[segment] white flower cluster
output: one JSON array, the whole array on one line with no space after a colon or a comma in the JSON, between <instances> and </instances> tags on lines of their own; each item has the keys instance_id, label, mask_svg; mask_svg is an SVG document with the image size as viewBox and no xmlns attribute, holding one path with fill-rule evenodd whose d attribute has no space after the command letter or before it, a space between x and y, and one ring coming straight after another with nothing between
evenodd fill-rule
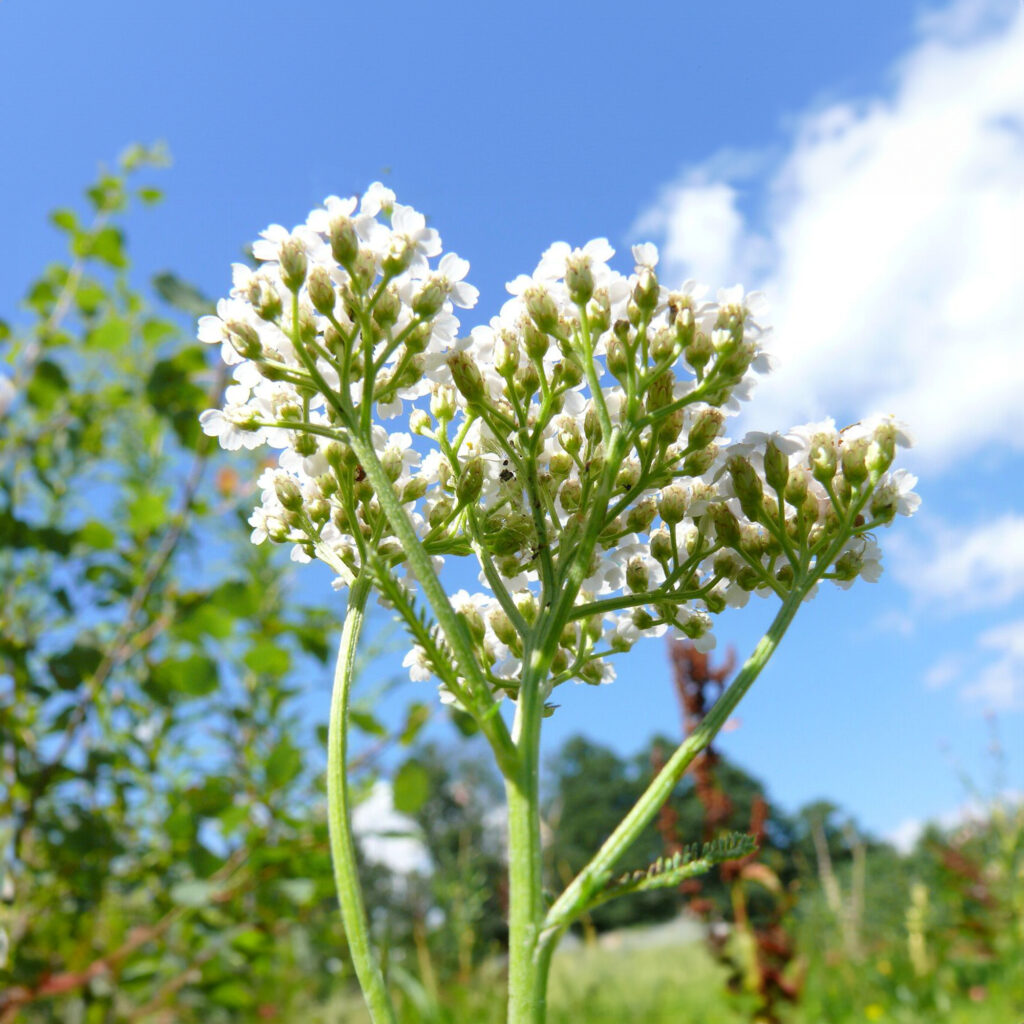
<instances>
[{"instance_id":1,"label":"white flower cluster","mask_svg":"<svg viewBox=\"0 0 1024 1024\"><path fill-rule=\"evenodd\" d=\"M418 214L377 183L360 200L331 197L296 230L270 227L252 249L259 268L235 267L232 295L199 324L200 340L220 344L224 360L236 368L222 408L203 413L202 427L226 448L281 448L278 465L261 476L262 500L252 517L253 541L289 542L298 561L318 557L336 569L342 584L364 568L389 579L406 554L353 446L372 453L436 569L445 555L477 554L484 593L455 595L451 602L467 626L483 670L496 690L516 691L526 633L542 613L567 595L552 678L603 682L615 677L607 656L675 627L705 650L712 644L711 615L756 593L781 593L813 571L842 585L879 575L878 554L868 531L914 509L913 477L889 470L897 445L909 443L900 425L886 419L837 431L831 421L730 445L723 436L725 420L751 391L752 373L767 371L757 297L734 287L709 300L692 281L671 292L657 278L658 251L650 243L634 247L635 272L625 277L608 266L614 250L601 238L578 250L556 242L530 275L508 285L512 297L489 323L460 338L453 306L472 307L478 293L463 281L469 264L441 251L440 239ZM414 678L444 677L444 645L422 640L405 661ZM405 429L389 432L380 423L398 418Z\"/></svg>"}]
</instances>

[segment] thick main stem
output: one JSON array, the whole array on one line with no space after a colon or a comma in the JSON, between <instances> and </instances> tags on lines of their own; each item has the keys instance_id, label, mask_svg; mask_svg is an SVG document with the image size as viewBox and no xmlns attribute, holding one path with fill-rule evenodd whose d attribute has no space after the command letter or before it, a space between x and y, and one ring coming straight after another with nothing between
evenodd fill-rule
<instances>
[{"instance_id":1,"label":"thick main stem","mask_svg":"<svg viewBox=\"0 0 1024 1024\"><path fill-rule=\"evenodd\" d=\"M537 969L536 954L544 914L539 806L539 742L543 705L538 679L528 670L524 675L513 734L519 754L519 771L505 780L508 814L509 898L509 921L508 1024L543 1024L546 1016L545 999L545 974Z\"/></svg>"},{"instance_id":2,"label":"thick main stem","mask_svg":"<svg viewBox=\"0 0 1024 1024\"><path fill-rule=\"evenodd\" d=\"M346 769L348 729L348 708L357 646L371 585L368 576L359 575L350 587L347 610L336 664L328 730L327 792L329 836L336 888L351 957L374 1024L396 1024L396 1018L370 938L368 922L358 876Z\"/></svg>"}]
</instances>

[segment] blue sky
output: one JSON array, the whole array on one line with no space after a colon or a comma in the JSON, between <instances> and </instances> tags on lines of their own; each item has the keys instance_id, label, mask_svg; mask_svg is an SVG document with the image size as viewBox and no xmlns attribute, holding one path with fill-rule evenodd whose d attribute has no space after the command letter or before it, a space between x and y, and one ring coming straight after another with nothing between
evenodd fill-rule
<instances>
[{"instance_id":1,"label":"blue sky","mask_svg":"<svg viewBox=\"0 0 1024 1024\"><path fill-rule=\"evenodd\" d=\"M881 584L823 592L804 612L722 742L789 809L817 796L833 799L878 833L893 833L916 820L955 812L965 799L954 761L984 787L991 777L987 712L995 712L1008 760L1005 785L1024 790L1024 338L1022 334L1024 202L1024 27L1016 0L921 4L876 0L823 6L808 2L475 4L361 6L325 2L178 3L164 8L125 2L51 5L0 3L0 102L7 145L0 176L6 243L0 250L0 307L7 316L40 266L59 254L59 240L44 225L47 210L75 199L98 165L132 141L166 140L174 155L162 207L135 216L128 228L139 275L170 267L215 296L229 287L229 264L266 223L296 223L328 193L349 194L380 178L431 218L449 248L468 258L482 299L464 325L485 321L503 300L503 282L531 269L550 242L607 236L620 251L648 236L661 244L668 271L719 286L741 281L768 292L781 366L755 396L747 424L779 428L832 413L843 424L873 411L892 411L909 422L920 443L908 463L921 476L922 511L882 536L888 571ZM610 688L563 687L548 746L580 729L626 753L679 723L661 642L635 650ZM748 652L773 611L765 601L720 621L719 644Z\"/></svg>"}]
</instances>

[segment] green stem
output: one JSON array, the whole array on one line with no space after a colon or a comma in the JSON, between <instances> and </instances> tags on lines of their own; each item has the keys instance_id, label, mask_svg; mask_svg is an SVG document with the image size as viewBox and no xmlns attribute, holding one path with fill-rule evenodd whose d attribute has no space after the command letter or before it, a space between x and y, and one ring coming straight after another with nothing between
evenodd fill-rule
<instances>
[{"instance_id":1,"label":"green stem","mask_svg":"<svg viewBox=\"0 0 1024 1024\"><path fill-rule=\"evenodd\" d=\"M506 778L505 786L508 808L509 886L509 925L508 1024L544 1024L546 1017L545 991L546 973L539 971L535 960L544 914L539 804L539 743L544 704L538 675L527 666L523 675L513 732L519 754L520 771L514 776Z\"/></svg>"},{"instance_id":2,"label":"green stem","mask_svg":"<svg viewBox=\"0 0 1024 1024\"><path fill-rule=\"evenodd\" d=\"M370 941L369 928L358 876L355 846L350 817L350 798L346 775L348 710L357 644L363 623L366 603L371 590L369 575L359 575L349 589L348 606L337 659L329 720L327 777L328 825L336 888L350 954L374 1024L398 1024L386 987L381 970Z\"/></svg>"},{"instance_id":3,"label":"green stem","mask_svg":"<svg viewBox=\"0 0 1024 1024\"><path fill-rule=\"evenodd\" d=\"M804 586L797 587L789 594L769 628L731 685L715 703L700 725L678 748L644 793L596 854L551 907L545 919L541 943L553 945L564 930L587 906L590 899L608 880L616 863L663 806L686 769L697 755L707 747L735 709L774 652L796 613L813 579Z\"/></svg>"}]
</instances>

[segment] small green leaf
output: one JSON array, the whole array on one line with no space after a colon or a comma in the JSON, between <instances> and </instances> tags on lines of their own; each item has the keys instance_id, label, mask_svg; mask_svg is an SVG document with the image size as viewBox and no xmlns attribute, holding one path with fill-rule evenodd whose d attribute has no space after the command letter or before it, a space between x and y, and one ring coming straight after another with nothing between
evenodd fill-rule
<instances>
[{"instance_id":1,"label":"small green leaf","mask_svg":"<svg viewBox=\"0 0 1024 1024\"><path fill-rule=\"evenodd\" d=\"M86 346L103 351L121 351L129 345L131 338L131 326L127 321L117 318L113 318L102 323L88 333L85 340Z\"/></svg>"},{"instance_id":2,"label":"small green leaf","mask_svg":"<svg viewBox=\"0 0 1024 1024\"><path fill-rule=\"evenodd\" d=\"M169 895L172 901L179 905L195 909L206 907L211 903L217 892L217 887L212 883L200 880L194 880L180 883L171 887Z\"/></svg>"},{"instance_id":3,"label":"small green leaf","mask_svg":"<svg viewBox=\"0 0 1024 1024\"><path fill-rule=\"evenodd\" d=\"M362 731L371 735L382 737L387 734L387 728L371 713L365 710L353 709L350 712L350 719L351 723Z\"/></svg>"},{"instance_id":4,"label":"small green leaf","mask_svg":"<svg viewBox=\"0 0 1024 1024\"><path fill-rule=\"evenodd\" d=\"M315 896L316 887L313 879L301 878L279 880L277 887L287 899L299 906L309 905Z\"/></svg>"},{"instance_id":5,"label":"small green leaf","mask_svg":"<svg viewBox=\"0 0 1024 1024\"><path fill-rule=\"evenodd\" d=\"M410 759L403 764L393 779L393 801L396 811L407 814L414 814L422 807L429 795L430 783L429 774L423 765L415 759Z\"/></svg>"},{"instance_id":6,"label":"small green leaf","mask_svg":"<svg viewBox=\"0 0 1024 1024\"><path fill-rule=\"evenodd\" d=\"M302 769L302 756L298 749L287 739L282 739L276 744L267 758L265 766L267 784L273 788L281 788L294 779Z\"/></svg>"},{"instance_id":7,"label":"small green leaf","mask_svg":"<svg viewBox=\"0 0 1024 1024\"><path fill-rule=\"evenodd\" d=\"M209 992L208 997L213 1004L232 1009L244 1009L252 1006L255 1000L255 993L251 987L235 980L220 983Z\"/></svg>"},{"instance_id":8,"label":"small green leaf","mask_svg":"<svg viewBox=\"0 0 1024 1024\"><path fill-rule=\"evenodd\" d=\"M78 227L78 219L73 210L66 208L61 208L51 212L50 217L50 222L57 227L65 231L75 231Z\"/></svg>"},{"instance_id":9,"label":"small green leaf","mask_svg":"<svg viewBox=\"0 0 1024 1024\"><path fill-rule=\"evenodd\" d=\"M163 300L173 307L197 317L211 313L214 307L212 302L208 299L194 286L167 270L154 276L152 280L154 288Z\"/></svg>"},{"instance_id":10,"label":"small green leaf","mask_svg":"<svg viewBox=\"0 0 1024 1024\"><path fill-rule=\"evenodd\" d=\"M244 928L233 936L230 943L233 948L245 954L254 954L266 948L270 940L266 933L256 928Z\"/></svg>"},{"instance_id":11,"label":"small green leaf","mask_svg":"<svg viewBox=\"0 0 1024 1024\"><path fill-rule=\"evenodd\" d=\"M124 236L120 230L112 226L107 226L94 233L87 233L76 236L73 241L72 248L76 255L87 258L94 258L116 269L123 269L128 265L124 250Z\"/></svg>"},{"instance_id":12,"label":"small green leaf","mask_svg":"<svg viewBox=\"0 0 1024 1024\"><path fill-rule=\"evenodd\" d=\"M43 413L51 411L59 399L69 389L69 382L62 368L56 363L50 360L44 359L37 364L33 375L28 384L26 391L28 401Z\"/></svg>"},{"instance_id":13,"label":"small green leaf","mask_svg":"<svg viewBox=\"0 0 1024 1024\"><path fill-rule=\"evenodd\" d=\"M128 506L129 522L134 533L141 534L150 533L165 523L167 518L166 495L156 492L149 492L136 495Z\"/></svg>"},{"instance_id":14,"label":"small green leaf","mask_svg":"<svg viewBox=\"0 0 1024 1024\"><path fill-rule=\"evenodd\" d=\"M167 320L156 318L148 318L142 323L141 332L142 339L148 344L155 345L178 332L174 324Z\"/></svg>"},{"instance_id":15,"label":"small green leaf","mask_svg":"<svg viewBox=\"0 0 1024 1024\"><path fill-rule=\"evenodd\" d=\"M243 663L255 673L276 676L282 676L288 672L291 664L291 656L287 649L268 639L260 639L244 654Z\"/></svg>"},{"instance_id":16,"label":"small green leaf","mask_svg":"<svg viewBox=\"0 0 1024 1024\"><path fill-rule=\"evenodd\" d=\"M137 190L136 194L140 201L148 205L154 204L160 201L163 197L163 190L153 187L142 187Z\"/></svg>"},{"instance_id":17,"label":"small green leaf","mask_svg":"<svg viewBox=\"0 0 1024 1024\"><path fill-rule=\"evenodd\" d=\"M116 545L116 537L113 531L103 523L95 520L90 520L84 524L78 532L78 539L80 543L95 550L110 550Z\"/></svg>"},{"instance_id":18,"label":"small green leaf","mask_svg":"<svg viewBox=\"0 0 1024 1024\"><path fill-rule=\"evenodd\" d=\"M215 691L219 684L217 664L207 656L197 654L183 659L169 659L154 665L149 676L143 684L143 688L150 697L163 704L169 704L178 699L190 699L206 696Z\"/></svg>"},{"instance_id":19,"label":"small green leaf","mask_svg":"<svg viewBox=\"0 0 1024 1024\"><path fill-rule=\"evenodd\" d=\"M411 744L429 719L431 714L431 709L427 704L416 702L409 707L406 718L406 722L400 737L400 743L406 747Z\"/></svg>"},{"instance_id":20,"label":"small green leaf","mask_svg":"<svg viewBox=\"0 0 1024 1024\"><path fill-rule=\"evenodd\" d=\"M95 646L76 643L67 650L48 659L47 663L55 682L61 689L68 690L76 689L82 681L91 677L103 661L103 652Z\"/></svg>"}]
</instances>

